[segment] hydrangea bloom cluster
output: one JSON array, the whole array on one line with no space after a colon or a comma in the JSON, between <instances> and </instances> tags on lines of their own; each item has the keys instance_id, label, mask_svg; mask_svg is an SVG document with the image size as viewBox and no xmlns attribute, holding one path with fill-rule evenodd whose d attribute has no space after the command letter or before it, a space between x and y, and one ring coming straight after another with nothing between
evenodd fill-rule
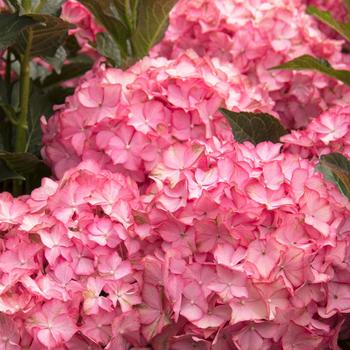
<instances>
[{"instance_id":1,"label":"hydrangea bloom cluster","mask_svg":"<svg viewBox=\"0 0 350 350\"><path fill-rule=\"evenodd\" d=\"M225 65L214 59L202 59L192 51L183 54L175 60L160 58L154 59L146 58L128 71L98 67L86 76L75 92L46 124L44 120L44 145L43 154L53 168L57 177L61 177L64 171L86 159L96 159L108 169L127 173L138 181L143 181L145 176L159 158L160 151L178 140L196 139L205 142L215 136L222 140L232 141L232 133L224 118L217 110L222 106L233 110L262 111L272 113L273 102L269 97L267 91L259 86L253 86L229 64Z\"/></svg>"},{"instance_id":2,"label":"hydrangea bloom cluster","mask_svg":"<svg viewBox=\"0 0 350 350\"><path fill-rule=\"evenodd\" d=\"M180 2L172 13L170 25L166 37L158 47L154 49L154 54L169 57L177 57L179 53L189 48L195 49L199 55L219 58L222 62L230 62L251 80L255 84L261 84L266 87L276 104L275 111L279 113L285 124L290 127L296 127L305 126L309 119L316 116L331 105L338 99L340 95L330 100L324 96L330 88L334 88L337 83L316 73L304 72L295 72L269 71L268 69L303 54L310 54L330 61L334 66L343 67L348 64L348 58L340 53L343 41L329 38L320 31L317 21L305 13L306 7L304 2L292 0L277 1L265 0L236 1L226 0L188 0Z\"/></svg>"},{"instance_id":3,"label":"hydrangea bloom cluster","mask_svg":"<svg viewBox=\"0 0 350 350\"><path fill-rule=\"evenodd\" d=\"M168 212L161 225L167 228L161 231L163 251L174 256L174 261L169 268L182 282L176 283L181 304L178 312L200 328L224 327L229 317L228 341L217 332L213 344L219 344L217 349L233 348L232 342L240 349L310 349L337 349L334 338L342 323L337 312L347 304L339 298L339 289L349 289L344 273L349 268L345 265L338 270L335 260L345 262L344 257L336 256L342 240L348 241L349 202L331 186L327 186L319 175L314 173L313 165L297 156L280 151L281 145L263 143L254 148L251 144L234 144L231 150L221 148L218 141L209 146L196 143L174 145L164 152L162 161L155 167L150 176L155 182L146 193L152 205L150 213ZM186 282L189 258L199 264ZM216 304L210 304L214 291ZM339 300L339 307L329 305ZM191 290L186 289L187 283L191 285ZM176 292L169 287L169 293Z\"/></svg>"},{"instance_id":4,"label":"hydrangea bloom cluster","mask_svg":"<svg viewBox=\"0 0 350 350\"><path fill-rule=\"evenodd\" d=\"M320 0L289 0L279 1L263 0L259 1L203 0L179 1L172 14L170 25L165 39L153 51L153 56L173 58L190 48L195 50L202 57L216 57L226 64L233 63L233 69L245 75L255 85L259 84L268 90L272 99L276 102L274 110L278 113L287 127L298 127L305 126L309 120L333 105L344 104L342 96L349 93L349 89L316 73L300 72L270 72L269 68L303 54L309 54L326 59L334 66L341 68L348 67L350 62L347 56L341 54L342 41L332 30L305 14L306 6L313 5L330 12L340 20L345 20L347 11L341 0L328 1ZM76 0L67 0L62 7L62 18L76 25L77 29L72 31L85 52L97 58L97 52L88 44L95 41L97 33L103 30L95 21L87 9ZM329 96L330 89L336 92ZM349 103L350 97L345 102Z\"/></svg>"},{"instance_id":5,"label":"hydrangea bloom cluster","mask_svg":"<svg viewBox=\"0 0 350 350\"><path fill-rule=\"evenodd\" d=\"M255 147L251 144L223 143L215 136L210 143L197 140L176 142L161 150L159 161L151 169L148 186L140 186L124 175L103 170L93 161L82 163L77 169L69 170L58 183L48 179L30 196L14 199L8 194L0 195L2 232L0 262L1 277L2 345L11 344L13 349L102 349L163 349L164 342L172 349L240 349L244 350L277 349L336 349L336 340L344 319L341 315L350 312L349 294L349 266L350 204L333 186L325 183L309 161L287 152L281 152L281 144L262 143Z\"/></svg>"},{"instance_id":6,"label":"hydrangea bloom cluster","mask_svg":"<svg viewBox=\"0 0 350 350\"><path fill-rule=\"evenodd\" d=\"M92 349L99 348L97 344L106 344L112 335L112 320L115 334L120 331L117 323L122 321L128 314L123 314L119 305L122 305L123 312L131 311L132 305L140 303L137 275L131 275L133 268L130 261L126 261L127 251L136 252L137 248L128 228L132 225L132 210L138 210L138 189L135 183L119 174L98 172L95 168L93 174L91 166L85 170L83 166L71 172L59 183L47 179L43 181L42 187L34 191L29 198L14 199L8 194L1 194L2 214L1 212L2 245L0 259L1 281L1 322L5 325L0 327L2 348L17 349L56 349L58 345L62 349L86 349L95 342ZM123 344L123 335L115 340Z\"/></svg>"},{"instance_id":7,"label":"hydrangea bloom cluster","mask_svg":"<svg viewBox=\"0 0 350 350\"><path fill-rule=\"evenodd\" d=\"M282 138L286 148L291 152L312 160L324 154L335 152L341 153L350 158L350 109L348 105L347 107L335 107L325 112L318 117L312 120L304 130L295 130Z\"/></svg>"},{"instance_id":8,"label":"hydrangea bloom cluster","mask_svg":"<svg viewBox=\"0 0 350 350\"><path fill-rule=\"evenodd\" d=\"M338 336L350 313L350 204L315 168L316 156L337 150L350 156L350 108L345 106L348 92L343 86L313 73L269 72L266 68L303 53L316 54L341 65L346 61L340 51L342 42L327 38L319 29L315 21L304 14L305 4L289 0L190 0L180 2L173 13L167 36L154 53L126 71L99 64L81 80L75 91L48 121L42 120L44 136L43 155L59 180L44 179L41 186L30 195L15 199L7 193L0 194L0 348L11 349L99 350L188 350L192 349L215 350L336 350ZM248 142L240 144L235 141L228 123L218 111L221 106L236 111L268 112L290 125L301 125L331 104L339 104L316 117L303 131L294 131L282 139L285 145L265 142L255 146ZM93 39L99 29L77 1L66 1L63 15L78 25L81 45Z\"/></svg>"}]
</instances>

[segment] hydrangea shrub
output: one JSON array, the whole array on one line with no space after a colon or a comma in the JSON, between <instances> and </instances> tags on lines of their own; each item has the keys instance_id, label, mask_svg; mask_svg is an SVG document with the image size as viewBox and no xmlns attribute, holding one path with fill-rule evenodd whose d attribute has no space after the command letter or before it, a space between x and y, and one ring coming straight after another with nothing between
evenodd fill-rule
<instances>
[{"instance_id":1,"label":"hydrangea shrub","mask_svg":"<svg viewBox=\"0 0 350 350\"><path fill-rule=\"evenodd\" d=\"M348 57L342 50L344 42L305 13L309 1L239 0L180 0L170 15L170 24L164 39L146 57L127 69L110 67L111 57L97 59L94 68L73 84L76 90L55 111L49 119L41 118L43 137L42 157L52 169L54 177L43 179L40 186L29 194L15 198L8 192L0 193L0 344L4 349L185 350L189 349L220 350L338 350L338 339L349 339L350 287L350 204L346 194L350 172L350 111L347 105L348 86L314 72L270 71L271 67L302 54L317 54L340 68L348 67ZM69 33L75 36L80 52L98 58L95 41L103 35L107 43L113 33L100 23L100 12L87 1L68 0L62 7L61 17L77 26ZM243 126L237 118L233 133L226 116L234 117L254 115L257 130L262 114L279 126L278 137L263 142L239 137L236 130ZM345 9L320 1L311 2L343 18ZM113 6L124 16L129 13L123 5L138 5L137 1L115 1ZM334 162L334 153L343 155L341 167ZM116 41L110 53L123 48L123 42ZM125 40L135 43L135 38L127 35ZM129 30L135 23L128 18Z\"/></svg>"}]
</instances>

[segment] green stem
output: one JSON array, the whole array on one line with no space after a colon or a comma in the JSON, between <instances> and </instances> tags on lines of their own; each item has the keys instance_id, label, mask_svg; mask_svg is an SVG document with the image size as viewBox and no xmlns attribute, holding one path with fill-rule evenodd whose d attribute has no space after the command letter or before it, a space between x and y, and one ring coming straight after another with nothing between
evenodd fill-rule
<instances>
[{"instance_id":1,"label":"green stem","mask_svg":"<svg viewBox=\"0 0 350 350\"><path fill-rule=\"evenodd\" d=\"M33 32L30 27L28 30L28 37L26 49L24 53L21 58L21 65L20 88L20 112L16 129L15 151L18 153L25 152L27 140L28 120L27 120L29 108L30 88L30 62L31 56L30 56L33 38ZM23 181L19 180L13 180L13 194L17 196L21 194L23 189Z\"/></svg>"},{"instance_id":2,"label":"green stem","mask_svg":"<svg viewBox=\"0 0 350 350\"><path fill-rule=\"evenodd\" d=\"M25 152L27 134L28 126L28 122L27 118L29 109L30 85L30 55L33 37L32 29L28 28L28 35L27 46L24 55L22 56L21 63L20 91L20 112L18 120L16 140L15 149L16 152Z\"/></svg>"}]
</instances>

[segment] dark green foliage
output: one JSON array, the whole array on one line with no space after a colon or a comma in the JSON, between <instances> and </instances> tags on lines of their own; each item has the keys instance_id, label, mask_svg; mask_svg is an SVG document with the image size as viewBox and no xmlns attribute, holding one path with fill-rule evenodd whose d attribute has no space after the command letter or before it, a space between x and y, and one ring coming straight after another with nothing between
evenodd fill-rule
<instances>
[{"instance_id":1,"label":"dark green foliage","mask_svg":"<svg viewBox=\"0 0 350 350\"><path fill-rule=\"evenodd\" d=\"M286 134L287 132L278 120L274 117L268 114L264 113L237 112L233 112L225 109L220 109L221 113L226 117L230 124L236 141L240 142L249 141L255 144L265 141L270 141L275 143L279 142L280 137Z\"/></svg>"}]
</instances>

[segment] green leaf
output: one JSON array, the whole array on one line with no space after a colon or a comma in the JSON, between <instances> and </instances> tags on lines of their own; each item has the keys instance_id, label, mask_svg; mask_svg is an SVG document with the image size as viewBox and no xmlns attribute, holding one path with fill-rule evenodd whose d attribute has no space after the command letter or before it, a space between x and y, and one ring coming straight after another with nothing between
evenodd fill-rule
<instances>
[{"instance_id":1,"label":"green leaf","mask_svg":"<svg viewBox=\"0 0 350 350\"><path fill-rule=\"evenodd\" d=\"M52 57L44 57L45 61L49 63L54 69L58 74L60 74L63 66L67 58L67 53L63 46L60 46L56 51L55 55Z\"/></svg>"},{"instance_id":2,"label":"green leaf","mask_svg":"<svg viewBox=\"0 0 350 350\"><path fill-rule=\"evenodd\" d=\"M0 159L0 182L3 182L9 180L24 180L26 179L15 171L10 168L4 160Z\"/></svg>"},{"instance_id":3,"label":"green leaf","mask_svg":"<svg viewBox=\"0 0 350 350\"><path fill-rule=\"evenodd\" d=\"M55 55L58 49L65 41L68 35L68 30L75 27L71 24L64 21L58 17L49 15L31 15L29 16L39 23L32 27L33 37L31 52L32 57L38 56L51 57ZM26 48L28 33L25 31L20 34L18 38L17 47L18 51L23 54Z\"/></svg>"},{"instance_id":4,"label":"green leaf","mask_svg":"<svg viewBox=\"0 0 350 350\"><path fill-rule=\"evenodd\" d=\"M42 161L39 164L38 162L35 168L35 171L30 173L26 176L26 193L30 193L41 185L41 180L45 177L51 177L52 175L50 168Z\"/></svg>"},{"instance_id":5,"label":"green leaf","mask_svg":"<svg viewBox=\"0 0 350 350\"><path fill-rule=\"evenodd\" d=\"M119 15L122 19L125 24L126 22L128 26L131 34L136 28L137 24L139 0L113 0L114 5L117 10Z\"/></svg>"},{"instance_id":6,"label":"green leaf","mask_svg":"<svg viewBox=\"0 0 350 350\"><path fill-rule=\"evenodd\" d=\"M92 60L88 57L82 55L77 57L68 64L63 66L60 75L56 72L53 73L45 79L42 83L42 87L50 87L61 83L81 76L91 68L93 64Z\"/></svg>"},{"instance_id":7,"label":"green leaf","mask_svg":"<svg viewBox=\"0 0 350 350\"><path fill-rule=\"evenodd\" d=\"M130 33L127 23L124 22L122 17L119 14L118 10L114 7L113 0L77 0L81 3L88 8L98 22L107 30L119 47L123 57L128 57L130 54L130 45L129 41Z\"/></svg>"},{"instance_id":8,"label":"green leaf","mask_svg":"<svg viewBox=\"0 0 350 350\"><path fill-rule=\"evenodd\" d=\"M333 153L321 156L320 161L316 168L320 172L323 174L326 179L335 184L343 195L350 199L350 161L340 153Z\"/></svg>"},{"instance_id":9,"label":"green leaf","mask_svg":"<svg viewBox=\"0 0 350 350\"><path fill-rule=\"evenodd\" d=\"M52 105L64 104L66 98L74 93L74 88L72 87L62 87L58 85L57 85L47 89L46 93Z\"/></svg>"},{"instance_id":10,"label":"green leaf","mask_svg":"<svg viewBox=\"0 0 350 350\"><path fill-rule=\"evenodd\" d=\"M21 14L27 13L44 14L51 14L55 15L59 13L62 5L66 0L8 0L6 2L10 2L13 8ZM24 2L27 2L26 7Z\"/></svg>"},{"instance_id":11,"label":"green leaf","mask_svg":"<svg viewBox=\"0 0 350 350\"><path fill-rule=\"evenodd\" d=\"M11 87L6 84L5 80L0 78L0 109L1 109L3 113L0 113L1 118L0 122L2 123L1 125L0 132L1 144L0 148L3 148L3 137L1 136L1 132L8 133L8 130L4 130L10 125L6 125L6 122L11 122L9 123L15 124L16 122L16 112L14 107L9 102L9 93L11 89Z\"/></svg>"},{"instance_id":12,"label":"green leaf","mask_svg":"<svg viewBox=\"0 0 350 350\"><path fill-rule=\"evenodd\" d=\"M8 98L9 94L8 96L9 89L11 89L11 86L8 86L3 76L1 76L0 79L0 100L3 102L7 103L9 102Z\"/></svg>"},{"instance_id":13,"label":"green leaf","mask_svg":"<svg viewBox=\"0 0 350 350\"><path fill-rule=\"evenodd\" d=\"M96 39L96 48L99 53L103 56L109 59L114 66L116 66L120 67L122 65L122 61L120 51L118 46L110 35L109 33L98 33Z\"/></svg>"},{"instance_id":14,"label":"green leaf","mask_svg":"<svg viewBox=\"0 0 350 350\"><path fill-rule=\"evenodd\" d=\"M49 116L52 112L52 106L48 96L46 93L34 84L32 84L30 99L29 107L28 126L28 136L27 141L26 150L33 154L40 155L40 151L42 147L42 135L40 123L40 118L43 116Z\"/></svg>"},{"instance_id":15,"label":"green leaf","mask_svg":"<svg viewBox=\"0 0 350 350\"><path fill-rule=\"evenodd\" d=\"M65 43L64 42L64 47L67 53L68 57L76 56L81 49L81 48L75 36L71 35L67 38L67 39Z\"/></svg>"},{"instance_id":16,"label":"green leaf","mask_svg":"<svg viewBox=\"0 0 350 350\"><path fill-rule=\"evenodd\" d=\"M139 14L140 14L135 32L132 35L132 43L136 56L139 58L146 56L151 48L162 39L168 25L169 13L177 2L177 0L141 0L139 8Z\"/></svg>"},{"instance_id":17,"label":"green leaf","mask_svg":"<svg viewBox=\"0 0 350 350\"><path fill-rule=\"evenodd\" d=\"M0 78L0 121L1 125L0 130L0 149L10 149L12 142L13 138L11 133L13 125L13 121L17 119L16 116L16 112L13 106L9 103L9 99L11 94L11 86L8 86L4 79Z\"/></svg>"},{"instance_id":18,"label":"green leaf","mask_svg":"<svg viewBox=\"0 0 350 350\"><path fill-rule=\"evenodd\" d=\"M315 17L323 23L327 25L333 29L342 36L348 41L350 41L350 23L345 23L337 21L332 15L332 14L326 11L323 11L314 6L309 6L307 9L307 13Z\"/></svg>"},{"instance_id":19,"label":"green leaf","mask_svg":"<svg viewBox=\"0 0 350 350\"><path fill-rule=\"evenodd\" d=\"M220 109L220 112L226 117L230 124L236 141L240 143L245 141L249 141L256 145L257 144L264 141L270 141L275 143L279 142L281 136L287 134L287 132L278 120L274 117L268 114L264 113L237 112L233 112L225 109Z\"/></svg>"},{"instance_id":20,"label":"green leaf","mask_svg":"<svg viewBox=\"0 0 350 350\"><path fill-rule=\"evenodd\" d=\"M46 166L44 162L34 155L29 153L15 153L0 151L0 162L4 162L8 169L12 172L14 177L10 179L26 180L25 181L26 192L29 193L35 188L39 187L43 177L49 177L51 174L50 169Z\"/></svg>"},{"instance_id":21,"label":"green leaf","mask_svg":"<svg viewBox=\"0 0 350 350\"><path fill-rule=\"evenodd\" d=\"M30 175L36 172L38 167L40 167L44 164L42 160L30 153L15 153L0 151L0 159L4 161L10 169L25 177Z\"/></svg>"},{"instance_id":22,"label":"green leaf","mask_svg":"<svg viewBox=\"0 0 350 350\"><path fill-rule=\"evenodd\" d=\"M349 12L350 10L350 0L343 0L345 6L348 10Z\"/></svg>"},{"instance_id":23,"label":"green leaf","mask_svg":"<svg viewBox=\"0 0 350 350\"><path fill-rule=\"evenodd\" d=\"M20 34L24 32L27 28L33 26L37 24L37 20L31 17L27 16L19 16L18 14L0 13L0 50L6 49L8 47L16 43Z\"/></svg>"},{"instance_id":24,"label":"green leaf","mask_svg":"<svg viewBox=\"0 0 350 350\"><path fill-rule=\"evenodd\" d=\"M57 14L61 8L62 4L67 0L48 0L44 3L46 4L40 9L40 7L38 12L41 14Z\"/></svg>"},{"instance_id":25,"label":"green leaf","mask_svg":"<svg viewBox=\"0 0 350 350\"><path fill-rule=\"evenodd\" d=\"M299 57L278 66L270 68L271 69L299 70L311 70L323 73L333 78L335 78L341 81L347 85L350 85L350 71L346 70L337 70L331 67L327 61L320 59L308 55L304 55Z\"/></svg>"},{"instance_id":26,"label":"green leaf","mask_svg":"<svg viewBox=\"0 0 350 350\"><path fill-rule=\"evenodd\" d=\"M4 139L1 133L0 134L0 150L5 150L5 144Z\"/></svg>"}]
</instances>

